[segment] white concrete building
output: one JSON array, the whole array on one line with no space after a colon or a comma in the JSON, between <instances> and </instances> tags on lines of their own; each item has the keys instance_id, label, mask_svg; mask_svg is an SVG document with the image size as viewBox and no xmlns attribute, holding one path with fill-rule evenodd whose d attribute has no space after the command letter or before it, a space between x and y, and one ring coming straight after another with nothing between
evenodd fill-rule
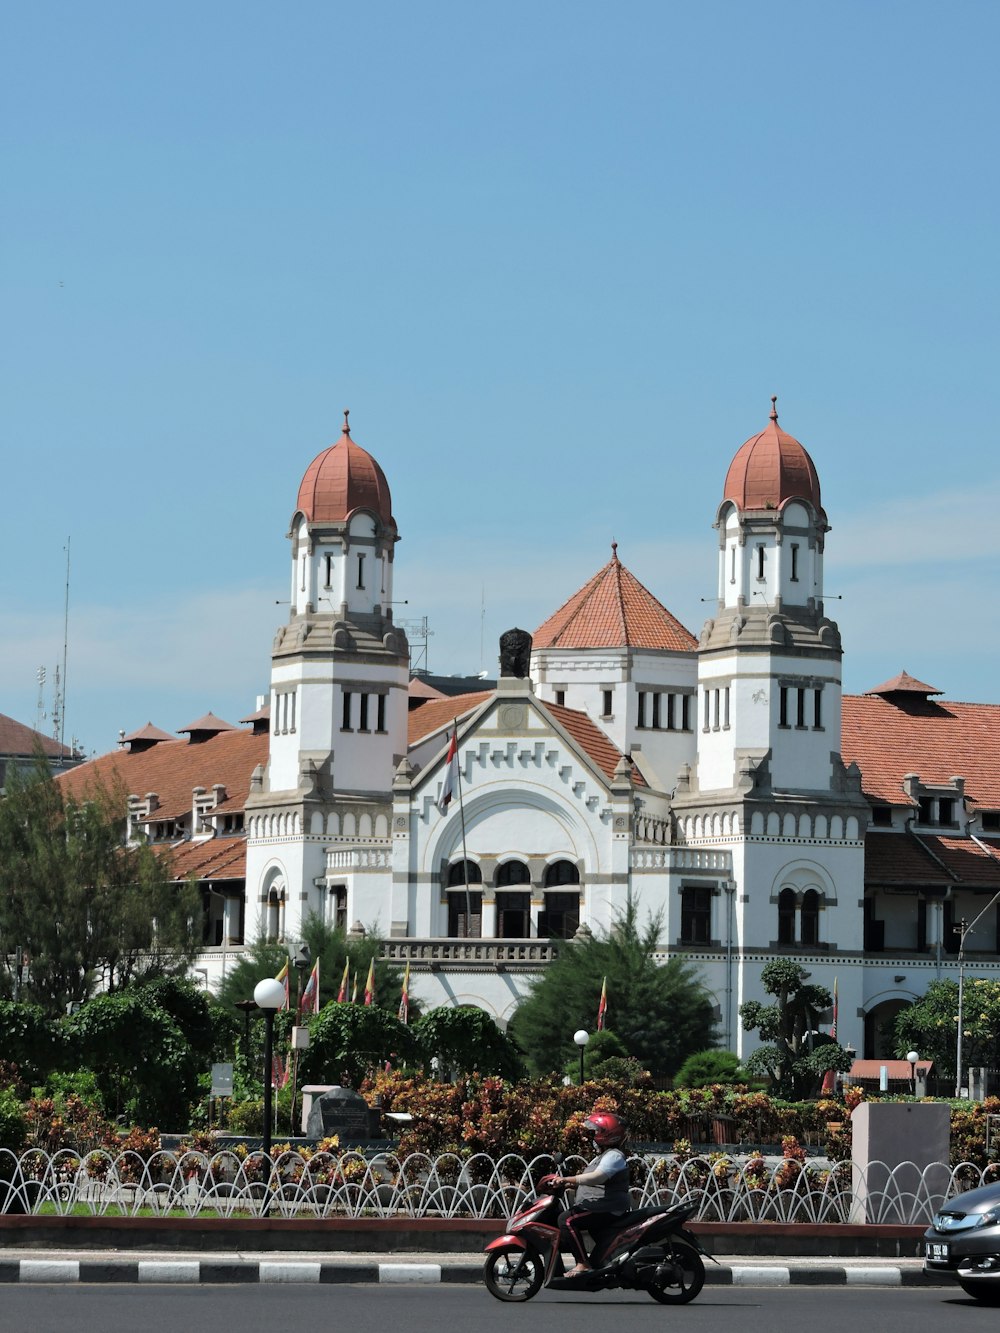
<instances>
[{"instance_id":1,"label":"white concrete building","mask_svg":"<svg viewBox=\"0 0 1000 1333\"><path fill-rule=\"evenodd\" d=\"M934 702L937 690L903 674L863 696L841 698L841 635L823 605L823 555L828 530L816 468L803 446L781 429L773 406L770 421L731 458L717 515L718 606L696 640L611 552L611 559L536 631L530 657L515 637L496 688L423 702L430 690L408 691L408 645L390 614L397 529L385 474L348 431L307 467L291 519L290 616L273 641L270 700L240 731L209 716L192 725L185 743L149 727L125 740L128 746L62 780L85 783L87 771L115 767L132 796L133 829L175 843L177 875L197 874L206 886L206 973L213 978L258 930L294 944L306 914L380 931L389 957L411 965L411 991L423 1006L473 1002L505 1022L560 942L580 929L607 930L631 892L644 912L661 915L661 957L680 951L699 968L718 1006L720 1040L742 1055L759 1043L739 1029L738 1006L762 995L759 971L774 955L794 955L821 985L839 984L839 1037L868 1057L887 1054L888 1026L900 1008L956 967L956 922L973 917L1000 888L1000 707ZM1000 918L992 907L965 948L978 974L1000 976ZM440 810L450 735L456 730L461 799Z\"/></svg>"}]
</instances>

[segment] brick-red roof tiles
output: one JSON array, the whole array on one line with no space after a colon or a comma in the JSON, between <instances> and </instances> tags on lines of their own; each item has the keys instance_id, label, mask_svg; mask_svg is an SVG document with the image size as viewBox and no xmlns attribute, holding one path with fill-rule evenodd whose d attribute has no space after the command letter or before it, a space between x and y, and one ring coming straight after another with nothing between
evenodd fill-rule
<instances>
[{"instance_id":1,"label":"brick-red roof tiles","mask_svg":"<svg viewBox=\"0 0 1000 1333\"><path fill-rule=\"evenodd\" d=\"M125 793L142 797L154 791L160 799L155 818L172 819L191 812L193 787L202 786L208 793L216 783L226 787L227 797L222 806L227 812L237 812L243 809L248 794L251 774L256 766L267 762L269 735L247 731L227 731L218 733L199 743L182 740L163 742L138 753L116 750L88 762L59 777L58 781L77 798L84 798L89 790L102 785L110 791L120 784Z\"/></svg>"},{"instance_id":2,"label":"brick-red roof tiles","mask_svg":"<svg viewBox=\"0 0 1000 1333\"><path fill-rule=\"evenodd\" d=\"M183 727L177 729L179 733L215 733L238 730L235 726L219 718L209 711L197 720Z\"/></svg>"},{"instance_id":3,"label":"brick-red roof tiles","mask_svg":"<svg viewBox=\"0 0 1000 1333\"><path fill-rule=\"evenodd\" d=\"M408 715L408 743L411 747L456 718L472 712L493 695L489 690L469 694L429 700Z\"/></svg>"},{"instance_id":4,"label":"brick-red roof tiles","mask_svg":"<svg viewBox=\"0 0 1000 1333\"><path fill-rule=\"evenodd\" d=\"M876 887L895 887L947 888L957 886L1000 889L1000 843L987 843L994 851L987 851L970 839L911 833L870 831L865 839L865 882Z\"/></svg>"},{"instance_id":5,"label":"brick-red roof tiles","mask_svg":"<svg viewBox=\"0 0 1000 1333\"><path fill-rule=\"evenodd\" d=\"M587 714L547 701L542 701L542 705L552 716L573 738L582 750L593 760L610 780L623 755ZM635 765L630 763L633 782L638 786L646 786L645 780Z\"/></svg>"},{"instance_id":6,"label":"brick-red roof tiles","mask_svg":"<svg viewBox=\"0 0 1000 1333\"><path fill-rule=\"evenodd\" d=\"M943 691L915 679L904 670L892 679L864 692L868 695L887 695L897 693L910 693L923 696L940 695Z\"/></svg>"},{"instance_id":7,"label":"brick-red roof tiles","mask_svg":"<svg viewBox=\"0 0 1000 1333\"><path fill-rule=\"evenodd\" d=\"M903 776L915 772L924 784L947 785L953 776L964 777L966 795L981 808L1000 809L1000 706L931 700L912 694L887 699L877 695L843 696L841 752L845 762L855 761L861 770L865 795L878 802L900 805L910 804L902 786Z\"/></svg>"},{"instance_id":8,"label":"brick-red roof tiles","mask_svg":"<svg viewBox=\"0 0 1000 1333\"><path fill-rule=\"evenodd\" d=\"M391 496L386 478L375 459L351 439L346 412L342 436L336 443L317 456L308 467L299 488L297 507L309 521L322 524L345 522L356 510L363 509L376 514L385 525L395 528L391 507Z\"/></svg>"},{"instance_id":9,"label":"brick-red roof tiles","mask_svg":"<svg viewBox=\"0 0 1000 1333\"><path fill-rule=\"evenodd\" d=\"M141 742L158 743L166 741L174 741L176 737L156 726L150 721L145 726L130 733L122 738L127 742Z\"/></svg>"},{"instance_id":10,"label":"brick-red roof tiles","mask_svg":"<svg viewBox=\"0 0 1000 1333\"><path fill-rule=\"evenodd\" d=\"M194 842L181 843L170 846L160 845L155 849L168 858L173 879L180 881L191 879L215 881L228 880L244 880L246 871L246 839L241 836L226 836Z\"/></svg>"},{"instance_id":11,"label":"brick-red roof tiles","mask_svg":"<svg viewBox=\"0 0 1000 1333\"><path fill-rule=\"evenodd\" d=\"M6 715L0 714L0 755L9 756L32 756L39 745L46 756L72 758L71 748L62 745L56 740L44 735Z\"/></svg>"},{"instance_id":12,"label":"brick-red roof tiles","mask_svg":"<svg viewBox=\"0 0 1000 1333\"><path fill-rule=\"evenodd\" d=\"M689 651L697 647L697 640L639 581L619 560L614 546L612 559L534 632L533 648L638 648Z\"/></svg>"},{"instance_id":13,"label":"brick-red roof tiles","mask_svg":"<svg viewBox=\"0 0 1000 1333\"><path fill-rule=\"evenodd\" d=\"M776 407L773 406L769 424L763 431L747 440L736 453L728 471L724 488L724 499L732 502L742 510L778 509L791 498L800 498L809 502L817 512L822 512L818 474L811 458L800 442L779 428Z\"/></svg>"}]
</instances>

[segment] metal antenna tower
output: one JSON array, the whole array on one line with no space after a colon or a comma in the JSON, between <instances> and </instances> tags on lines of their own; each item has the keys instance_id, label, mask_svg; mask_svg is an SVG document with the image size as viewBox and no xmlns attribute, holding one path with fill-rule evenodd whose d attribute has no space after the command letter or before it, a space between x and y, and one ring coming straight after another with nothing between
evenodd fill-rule
<instances>
[{"instance_id":1,"label":"metal antenna tower","mask_svg":"<svg viewBox=\"0 0 1000 1333\"><path fill-rule=\"evenodd\" d=\"M36 709L36 721L35 730L40 734L45 717L44 702L44 689L46 678L46 669L44 665L40 665L37 670L38 691Z\"/></svg>"},{"instance_id":2,"label":"metal antenna tower","mask_svg":"<svg viewBox=\"0 0 1000 1333\"><path fill-rule=\"evenodd\" d=\"M395 622L406 631L410 647L410 669L411 673L423 672L428 674L428 640L434 633L428 626L428 620L427 615L418 620L402 620Z\"/></svg>"}]
</instances>

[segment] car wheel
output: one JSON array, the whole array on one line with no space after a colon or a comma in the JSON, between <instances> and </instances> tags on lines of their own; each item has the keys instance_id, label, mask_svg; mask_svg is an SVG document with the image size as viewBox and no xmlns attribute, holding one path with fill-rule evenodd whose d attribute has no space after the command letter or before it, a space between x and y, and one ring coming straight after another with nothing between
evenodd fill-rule
<instances>
[{"instance_id":1,"label":"car wheel","mask_svg":"<svg viewBox=\"0 0 1000 1333\"><path fill-rule=\"evenodd\" d=\"M983 1281L972 1279L959 1279L959 1284L964 1292L969 1296L984 1304L991 1305L1000 1305L1000 1285L995 1281Z\"/></svg>"},{"instance_id":2,"label":"car wheel","mask_svg":"<svg viewBox=\"0 0 1000 1333\"><path fill-rule=\"evenodd\" d=\"M499 1250L491 1251L485 1262L483 1272L484 1284L491 1295L504 1302L524 1302L535 1296L541 1287L544 1279L544 1269L540 1256L530 1251L512 1246Z\"/></svg>"}]
</instances>

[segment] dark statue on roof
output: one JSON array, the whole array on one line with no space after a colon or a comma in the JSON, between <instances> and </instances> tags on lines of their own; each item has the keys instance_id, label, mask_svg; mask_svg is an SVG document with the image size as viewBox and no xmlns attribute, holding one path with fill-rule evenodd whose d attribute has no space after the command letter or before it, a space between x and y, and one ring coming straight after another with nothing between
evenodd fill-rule
<instances>
[{"instance_id":1,"label":"dark statue on roof","mask_svg":"<svg viewBox=\"0 0 1000 1333\"><path fill-rule=\"evenodd\" d=\"M532 638L531 634L518 628L512 628L502 634L499 641L500 653L500 677L526 678L529 672Z\"/></svg>"}]
</instances>

